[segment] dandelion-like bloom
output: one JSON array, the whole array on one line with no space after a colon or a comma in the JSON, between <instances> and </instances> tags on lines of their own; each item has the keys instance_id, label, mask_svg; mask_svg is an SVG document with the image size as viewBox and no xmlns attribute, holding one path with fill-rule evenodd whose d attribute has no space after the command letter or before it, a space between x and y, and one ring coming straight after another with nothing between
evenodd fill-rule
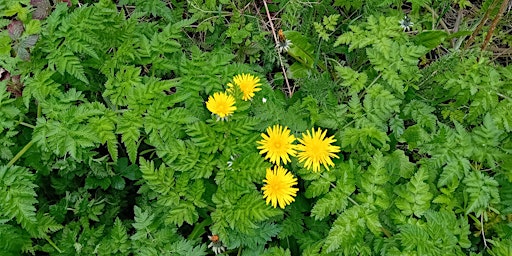
<instances>
[{"instance_id":1,"label":"dandelion-like bloom","mask_svg":"<svg viewBox=\"0 0 512 256\"><path fill-rule=\"evenodd\" d=\"M211 242L208 246L208 248L211 248L215 254L215 255L223 253L226 249L226 248L219 239L219 236L217 235L211 235L213 236L208 236L208 238Z\"/></svg>"},{"instance_id":2,"label":"dandelion-like bloom","mask_svg":"<svg viewBox=\"0 0 512 256\"><path fill-rule=\"evenodd\" d=\"M312 168L313 172L319 172L321 163L329 171L329 166L335 166L330 157L340 158L334 153L340 152L340 147L331 145L332 143L337 141L332 137L325 138L327 130L323 131L319 128L316 133L313 127L311 135L308 129L307 134L302 134L302 139L297 139L301 143L296 148L299 152L297 153L299 162L305 162L304 167L308 169Z\"/></svg>"},{"instance_id":3,"label":"dandelion-like bloom","mask_svg":"<svg viewBox=\"0 0 512 256\"><path fill-rule=\"evenodd\" d=\"M254 93L261 90L262 89L257 86L260 86L260 79L250 74L243 74L239 75L236 75L233 79L234 84L236 84L240 89L243 94L242 96L242 100L246 101L251 99L253 98L255 94ZM235 86L231 83L226 84L232 89Z\"/></svg>"},{"instance_id":4,"label":"dandelion-like bloom","mask_svg":"<svg viewBox=\"0 0 512 256\"><path fill-rule=\"evenodd\" d=\"M229 95L224 92L215 92L212 97L211 95L210 95L206 104L207 109L214 114L216 114L219 118L223 119L230 115L236 110L235 101L234 97L231 95Z\"/></svg>"},{"instance_id":5,"label":"dandelion-like bloom","mask_svg":"<svg viewBox=\"0 0 512 256\"><path fill-rule=\"evenodd\" d=\"M295 141L295 136L291 135L289 129L280 125L275 125L272 127L267 127L267 134L262 133L261 136L264 138L256 143L260 144L260 146L256 147L260 150L260 154L266 154L265 159L270 159L270 162L279 165L281 160L285 164L291 161L289 155L295 156L296 152L295 149L296 145L291 144Z\"/></svg>"},{"instance_id":6,"label":"dandelion-like bloom","mask_svg":"<svg viewBox=\"0 0 512 256\"><path fill-rule=\"evenodd\" d=\"M266 178L262 181L266 183L262 188L263 194L264 194L263 198L266 198L266 202L268 205L270 201L275 209L278 203L280 208L284 209L284 207L294 201L294 197L296 196L298 189L291 186L297 185L297 178L296 178L284 168L280 166L274 166L274 170L267 168L266 173Z\"/></svg>"},{"instance_id":7,"label":"dandelion-like bloom","mask_svg":"<svg viewBox=\"0 0 512 256\"><path fill-rule=\"evenodd\" d=\"M411 29L414 24L408 16L406 15L403 19L399 21L400 26L402 27L404 32L411 30Z\"/></svg>"}]
</instances>

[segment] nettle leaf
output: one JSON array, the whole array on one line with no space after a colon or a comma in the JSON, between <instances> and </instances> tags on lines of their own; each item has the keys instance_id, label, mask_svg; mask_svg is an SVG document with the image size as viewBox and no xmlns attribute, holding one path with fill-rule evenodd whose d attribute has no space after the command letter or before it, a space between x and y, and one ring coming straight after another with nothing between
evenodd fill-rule
<instances>
[{"instance_id":1,"label":"nettle leaf","mask_svg":"<svg viewBox=\"0 0 512 256\"><path fill-rule=\"evenodd\" d=\"M464 194L468 196L466 198L465 196L466 214L473 212L478 217L482 214L487 211L491 204L497 204L500 202L499 189L498 191L499 184L494 178L490 177L485 173L480 171L470 171L466 176L462 182L466 186L464 189Z\"/></svg>"},{"instance_id":2,"label":"nettle leaf","mask_svg":"<svg viewBox=\"0 0 512 256\"><path fill-rule=\"evenodd\" d=\"M424 168L420 168L413 176L407 184L401 185L396 188L395 192L399 197L395 203L398 209L400 209L403 214L408 216L413 214L417 217L421 217L430 207L430 203L432 198L433 198L433 194L429 192L429 185L423 181L428 179L428 174Z\"/></svg>"}]
</instances>

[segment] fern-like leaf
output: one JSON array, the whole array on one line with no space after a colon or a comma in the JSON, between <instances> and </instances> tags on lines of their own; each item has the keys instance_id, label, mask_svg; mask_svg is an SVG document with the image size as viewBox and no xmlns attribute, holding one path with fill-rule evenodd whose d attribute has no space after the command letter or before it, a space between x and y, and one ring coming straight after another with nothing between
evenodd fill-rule
<instances>
[{"instance_id":1,"label":"fern-like leaf","mask_svg":"<svg viewBox=\"0 0 512 256\"><path fill-rule=\"evenodd\" d=\"M467 195L466 204L466 214L473 212L475 213L477 217L484 213L491 204L496 204L500 202L500 199L498 187L499 185L497 181L483 172L473 171L466 175L466 176L462 182L463 182L466 187L463 193Z\"/></svg>"},{"instance_id":2,"label":"fern-like leaf","mask_svg":"<svg viewBox=\"0 0 512 256\"><path fill-rule=\"evenodd\" d=\"M0 198L2 198L0 202L1 215L9 220L14 219L24 228L31 227L37 222L35 205L37 202L36 197L37 195L34 189L38 186L33 183L34 176L28 169L17 166L0 166Z\"/></svg>"},{"instance_id":3,"label":"fern-like leaf","mask_svg":"<svg viewBox=\"0 0 512 256\"><path fill-rule=\"evenodd\" d=\"M428 178L428 174L424 168L420 168L413 176L407 184L399 186L395 191L395 192L399 197L395 204L401 210L403 214L408 216L413 214L418 217L421 217L430 207L430 202L433 196L433 195L429 190L429 186L423 181Z\"/></svg>"}]
</instances>

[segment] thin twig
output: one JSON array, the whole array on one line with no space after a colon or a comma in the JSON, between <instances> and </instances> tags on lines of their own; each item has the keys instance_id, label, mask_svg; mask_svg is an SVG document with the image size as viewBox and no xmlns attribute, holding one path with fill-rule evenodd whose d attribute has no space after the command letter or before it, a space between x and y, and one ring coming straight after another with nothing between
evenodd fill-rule
<instances>
[{"instance_id":1,"label":"thin twig","mask_svg":"<svg viewBox=\"0 0 512 256\"><path fill-rule=\"evenodd\" d=\"M439 19L439 21L444 30L449 34L450 34L450 30L445 23L435 12L430 6L426 5L424 5L425 8L432 13L434 19ZM435 29L434 27L433 30Z\"/></svg>"},{"instance_id":2,"label":"thin twig","mask_svg":"<svg viewBox=\"0 0 512 256\"><path fill-rule=\"evenodd\" d=\"M486 248L489 248L486 241L485 235L483 218L483 214L481 214L481 231L484 244L485 249Z\"/></svg>"},{"instance_id":3,"label":"thin twig","mask_svg":"<svg viewBox=\"0 0 512 256\"><path fill-rule=\"evenodd\" d=\"M456 20L454 24L453 33L457 33L459 31L459 27L463 17L463 9L461 8L458 9L457 14ZM450 41L452 41L452 46L456 49L458 49L460 47L460 43L463 39L464 37L460 38L454 38Z\"/></svg>"},{"instance_id":4,"label":"thin twig","mask_svg":"<svg viewBox=\"0 0 512 256\"><path fill-rule=\"evenodd\" d=\"M504 12L508 6L508 4L509 0L503 0L502 5L501 5L497 15L495 17L489 29L485 39L481 48L482 50L483 51L484 51L488 44L497 25L497 24L503 15Z\"/></svg>"},{"instance_id":5,"label":"thin twig","mask_svg":"<svg viewBox=\"0 0 512 256\"><path fill-rule=\"evenodd\" d=\"M476 36L482 28L488 19L490 13L494 8L499 0L494 0L491 5L487 10L484 16L478 25L476 29L475 29L466 43L464 47L464 50L468 49L469 47L473 42Z\"/></svg>"},{"instance_id":6,"label":"thin twig","mask_svg":"<svg viewBox=\"0 0 512 256\"><path fill-rule=\"evenodd\" d=\"M291 88L287 77L286 70L283 63L282 58L282 57L279 51L277 51L284 78L286 83L289 95L289 97L291 97L293 93L292 89ZM275 43L275 45L278 45L278 40L276 34L270 14L268 7L266 3L266 0L263 0L266 12L272 32Z\"/></svg>"}]
</instances>

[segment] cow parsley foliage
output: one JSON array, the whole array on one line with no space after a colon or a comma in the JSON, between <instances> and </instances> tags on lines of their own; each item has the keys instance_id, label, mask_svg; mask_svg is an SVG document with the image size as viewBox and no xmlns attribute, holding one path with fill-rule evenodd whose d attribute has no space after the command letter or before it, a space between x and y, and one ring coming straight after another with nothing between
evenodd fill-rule
<instances>
[{"instance_id":1,"label":"cow parsley foliage","mask_svg":"<svg viewBox=\"0 0 512 256\"><path fill-rule=\"evenodd\" d=\"M0 251L2 255L447 255L509 255L511 250L512 178L512 67L502 65L485 52L458 47L470 37L480 44L485 37L463 29L477 26L464 18L456 34L435 29L439 22L446 26L445 8L455 6L452 1L410 1L408 5L393 1L264 1L213 1L111 0L79 1L0 1L0 206ZM267 27L266 8L272 16L273 28ZM276 41L287 44L286 52L275 48ZM494 35L497 41L508 37L499 33ZM410 6L405 19L401 10Z\"/></svg>"}]
</instances>

